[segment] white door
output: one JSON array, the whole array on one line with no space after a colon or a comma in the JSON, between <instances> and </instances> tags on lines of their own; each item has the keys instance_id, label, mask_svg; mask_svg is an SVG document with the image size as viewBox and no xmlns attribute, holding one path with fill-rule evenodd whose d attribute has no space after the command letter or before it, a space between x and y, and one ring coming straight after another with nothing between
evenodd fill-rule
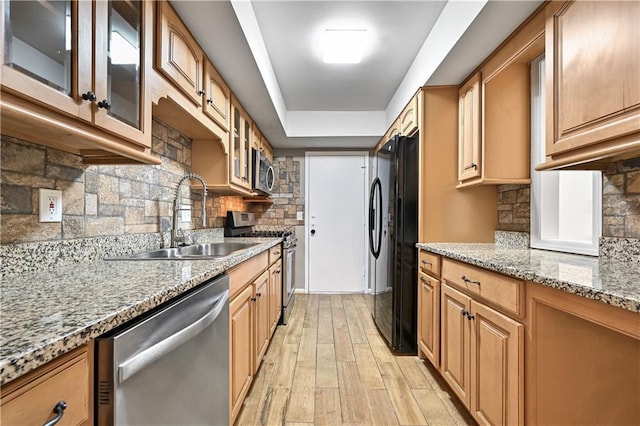
<instances>
[{"instance_id":1,"label":"white door","mask_svg":"<svg viewBox=\"0 0 640 426\"><path fill-rule=\"evenodd\" d=\"M306 153L306 203L307 261L308 269L307 288L308 292L364 292L367 280L366 262L368 258L367 223L368 173L368 154L364 152L332 153Z\"/></svg>"}]
</instances>

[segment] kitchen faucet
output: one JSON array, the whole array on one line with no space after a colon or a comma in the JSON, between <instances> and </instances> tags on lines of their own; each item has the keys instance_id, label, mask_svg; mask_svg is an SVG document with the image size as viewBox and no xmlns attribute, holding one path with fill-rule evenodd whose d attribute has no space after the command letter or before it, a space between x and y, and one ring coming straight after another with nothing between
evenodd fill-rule
<instances>
[{"instance_id":1,"label":"kitchen faucet","mask_svg":"<svg viewBox=\"0 0 640 426\"><path fill-rule=\"evenodd\" d=\"M176 188L173 206L173 223L171 233L171 240L170 247L177 247L179 243L184 245L185 241L184 231L181 232L179 228L178 213L181 211L191 209L186 209L180 208L180 188L182 183L186 180L197 179L202 183L203 187L202 210L201 214L202 216L202 227L206 228L206 210L207 188L206 183L203 177L194 173L186 173L179 181Z\"/></svg>"}]
</instances>

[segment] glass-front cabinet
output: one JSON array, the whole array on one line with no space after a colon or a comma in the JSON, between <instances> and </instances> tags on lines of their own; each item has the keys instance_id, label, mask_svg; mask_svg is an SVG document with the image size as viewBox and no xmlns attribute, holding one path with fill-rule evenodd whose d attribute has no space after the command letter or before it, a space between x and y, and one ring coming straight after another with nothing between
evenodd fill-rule
<instances>
[{"instance_id":1,"label":"glass-front cabinet","mask_svg":"<svg viewBox=\"0 0 640 426\"><path fill-rule=\"evenodd\" d=\"M248 116L240 106L235 99L232 99L232 131L230 134L231 142L230 169L230 180L231 182L244 188L250 189L250 155L252 127L251 122Z\"/></svg>"},{"instance_id":2,"label":"glass-front cabinet","mask_svg":"<svg viewBox=\"0 0 640 426\"><path fill-rule=\"evenodd\" d=\"M146 28L145 15L149 2L132 0L60 1L51 0L45 1L5 0L1 2L3 43L2 56L2 89L33 103L98 126L109 132L144 146L150 146L150 138L143 133L150 128L150 105L146 105L145 88L144 84L147 58L151 53L151 28Z\"/></svg>"}]
</instances>

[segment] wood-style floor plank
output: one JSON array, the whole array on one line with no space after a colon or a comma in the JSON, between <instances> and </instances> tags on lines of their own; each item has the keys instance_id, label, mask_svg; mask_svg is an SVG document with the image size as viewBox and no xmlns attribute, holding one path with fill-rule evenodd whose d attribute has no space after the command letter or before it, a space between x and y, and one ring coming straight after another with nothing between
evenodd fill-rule
<instances>
[{"instance_id":1,"label":"wood-style floor plank","mask_svg":"<svg viewBox=\"0 0 640 426\"><path fill-rule=\"evenodd\" d=\"M286 425L290 426L315 425L427 425L467 425L474 424L470 416L448 389L446 384L433 367L413 356L394 356L377 330L371 316L372 296L356 294L352 295L298 295L287 326L278 326L236 421L236 425Z\"/></svg>"}]
</instances>

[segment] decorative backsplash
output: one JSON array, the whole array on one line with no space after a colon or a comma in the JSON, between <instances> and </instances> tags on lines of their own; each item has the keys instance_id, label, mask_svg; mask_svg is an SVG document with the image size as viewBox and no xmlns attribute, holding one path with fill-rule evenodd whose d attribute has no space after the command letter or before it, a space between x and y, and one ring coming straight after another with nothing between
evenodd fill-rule
<instances>
[{"instance_id":1,"label":"decorative backsplash","mask_svg":"<svg viewBox=\"0 0 640 426\"><path fill-rule=\"evenodd\" d=\"M498 218L497 231L530 232L530 185L501 185L497 187L498 193Z\"/></svg>"},{"instance_id":2,"label":"decorative backsplash","mask_svg":"<svg viewBox=\"0 0 640 426\"><path fill-rule=\"evenodd\" d=\"M632 238L636 239L640 238L640 158L618 162L611 165L603 174L603 237Z\"/></svg>"}]
</instances>

